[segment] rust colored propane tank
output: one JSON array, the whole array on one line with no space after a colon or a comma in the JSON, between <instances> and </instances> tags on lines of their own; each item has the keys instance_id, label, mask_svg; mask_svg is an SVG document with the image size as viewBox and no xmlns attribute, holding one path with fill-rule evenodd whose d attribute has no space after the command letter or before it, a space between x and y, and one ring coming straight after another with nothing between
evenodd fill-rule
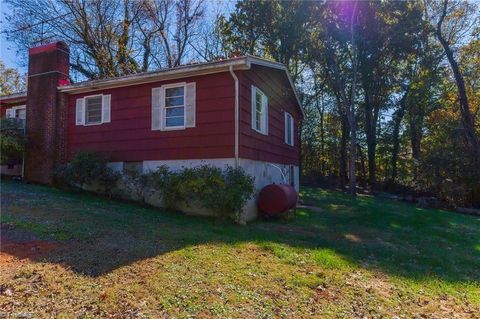
<instances>
[{"instance_id":1,"label":"rust colored propane tank","mask_svg":"<svg viewBox=\"0 0 480 319\"><path fill-rule=\"evenodd\" d=\"M274 216L286 211L294 207L297 203L298 195L294 187L290 185L286 184L271 184L264 187L260 192L258 199L258 205L259 211L261 215L266 217L270 216Z\"/></svg>"}]
</instances>

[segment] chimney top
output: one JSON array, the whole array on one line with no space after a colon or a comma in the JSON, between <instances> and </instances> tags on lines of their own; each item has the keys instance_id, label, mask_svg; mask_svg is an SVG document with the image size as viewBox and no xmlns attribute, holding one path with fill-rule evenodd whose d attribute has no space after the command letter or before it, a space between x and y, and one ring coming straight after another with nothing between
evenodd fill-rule
<instances>
[{"instance_id":1,"label":"chimney top","mask_svg":"<svg viewBox=\"0 0 480 319\"><path fill-rule=\"evenodd\" d=\"M68 46L62 41L57 41L52 43L51 43L29 48L29 55L32 55L42 53L50 52L58 49L66 52L67 54L69 51Z\"/></svg>"}]
</instances>

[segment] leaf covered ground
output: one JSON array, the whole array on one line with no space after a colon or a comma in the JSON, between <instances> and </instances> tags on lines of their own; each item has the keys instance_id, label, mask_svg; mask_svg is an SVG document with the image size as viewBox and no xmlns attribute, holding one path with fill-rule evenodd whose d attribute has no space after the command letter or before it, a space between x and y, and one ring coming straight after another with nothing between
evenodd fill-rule
<instances>
[{"instance_id":1,"label":"leaf covered ground","mask_svg":"<svg viewBox=\"0 0 480 319\"><path fill-rule=\"evenodd\" d=\"M375 318L390 317L411 318L476 318L480 310L480 219L438 210L422 210L410 204L363 196L353 199L341 193L311 188L302 189L302 199L318 209L299 208L293 221L260 221L244 226L237 226L83 194L71 193L44 186L30 185L9 181L1 181L1 202L2 244L0 263L0 315L41 317L188 318Z\"/></svg>"}]
</instances>

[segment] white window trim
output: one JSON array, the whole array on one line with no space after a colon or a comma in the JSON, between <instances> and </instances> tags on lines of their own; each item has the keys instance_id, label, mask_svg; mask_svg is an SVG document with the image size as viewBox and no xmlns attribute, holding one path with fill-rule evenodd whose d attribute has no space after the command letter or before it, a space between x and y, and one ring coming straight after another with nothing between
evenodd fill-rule
<instances>
[{"instance_id":1,"label":"white window trim","mask_svg":"<svg viewBox=\"0 0 480 319\"><path fill-rule=\"evenodd\" d=\"M285 144L289 145L290 146L294 146L295 142L294 141L294 119L292 115L290 113L286 112L285 113L284 118L285 116L285 121L284 125L285 127L284 129L285 133L284 140ZM288 135L287 128L287 121L289 121L291 122L290 133L289 131L291 138L291 143L292 144L288 143L287 133Z\"/></svg>"},{"instance_id":2,"label":"white window trim","mask_svg":"<svg viewBox=\"0 0 480 319\"><path fill-rule=\"evenodd\" d=\"M174 83L162 85L163 97L161 103L161 119L162 123L163 131L178 130L182 130L186 129L186 82L177 82L179 83ZM183 125L181 126L167 126L166 119L167 121L166 111L167 107L166 106L166 89L172 88L176 88L177 87L183 87L184 91L184 100L183 104L184 112L183 119L184 117Z\"/></svg>"},{"instance_id":3,"label":"white window trim","mask_svg":"<svg viewBox=\"0 0 480 319\"><path fill-rule=\"evenodd\" d=\"M26 109L26 105L18 105L20 106L15 106L10 109L13 109L17 110L20 109Z\"/></svg>"},{"instance_id":4,"label":"white window trim","mask_svg":"<svg viewBox=\"0 0 480 319\"><path fill-rule=\"evenodd\" d=\"M103 94L95 94L97 95L93 95L85 96L83 97L84 101L84 119L85 119L83 127L84 126L90 126L101 125L105 123L102 120L102 115L104 106L103 103ZM101 97L101 113L100 122L96 123L87 123L87 99L91 98L95 98L96 97Z\"/></svg>"},{"instance_id":5,"label":"white window trim","mask_svg":"<svg viewBox=\"0 0 480 319\"><path fill-rule=\"evenodd\" d=\"M268 135L268 96L261 90L257 87L252 85L251 104L252 104L251 109L252 115L251 120L252 118L252 124L251 126L253 130L263 135ZM263 103L262 106L262 114L265 113L264 126L264 130L260 129L259 131L256 127L256 121L257 117L256 110L256 94L257 90L261 95L265 97L266 101L266 105L264 109L263 108Z\"/></svg>"},{"instance_id":6,"label":"white window trim","mask_svg":"<svg viewBox=\"0 0 480 319\"><path fill-rule=\"evenodd\" d=\"M14 111L19 110L26 109L26 105L20 105L18 106L14 106L10 108L8 108L7 107L5 116L7 117L8 111L12 110L16 110ZM16 118L16 113L15 116L14 118Z\"/></svg>"}]
</instances>

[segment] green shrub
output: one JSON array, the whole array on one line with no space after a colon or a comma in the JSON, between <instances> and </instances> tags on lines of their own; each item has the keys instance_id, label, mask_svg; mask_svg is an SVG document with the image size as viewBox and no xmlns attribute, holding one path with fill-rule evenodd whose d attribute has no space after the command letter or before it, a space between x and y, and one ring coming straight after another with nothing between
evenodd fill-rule
<instances>
[{"instance_id":1,"label":"green shrub","mask_svg":"<svg viewBox=\"0 0 480 319\"><path fill-rule=\"evenodd\" d=\"M26 138L24 132L20 123L16 119L6 118L1 118L0 123L0 146L1 164L8 164L12 162L19 162L22 158L23 152L25 151L26 143Z\"/></svg>"},{"instance_id":2,"label":"green shrub","mask_svg":"<svg viewBox=\"0 0 480 319\"><path fill-rule=\"evenodd\" d=\"M116 190L117 194L116 195L133 200L138 200L142 202L144 201L144 193L146 185L146 176L140 170L134 169L124 169L123 173L120 177L120 183L122 186L118 185L119 186ZM123 196L121 196L121 193L124 193ZM126 191L129 194L125 194Z\"/></svg>"},{"instance_id":3,"label":"green shrub","mask_svg":"<svg viewBox=\"0 0 480 319\"><path fill-rule=\"evenodd\" d=\"M141 178L145 180L146 187L147 186L151 187L155 189L165 189L170 177L172 173L169 170L168 166L164 165L157 167L157 170L144 174Z\"/></svg>"},{"instance_id":4,"label":"green shrub","mask_svg":"<svg viewBox=\"0 0 480 319\"><path fill-rule=\"evenodd\" d=\"M186 168L177 172L170 172L167 167L163 166L156 171L146 174L147 186L161 190L163 194L166 206L170 208L175 208L179 202L183 202L199 204L206 208L213 210L220 218L232 218L238 221L242 208L251 197L254 190L254 178L246 174L241 168L235 169L229 166L224 172L219 168L207 165L203 165L195 168Z\"/></svg>"},{"instance_id":5,"label":"green shrub","mask_svg":"<svg viewBox=\"0 0 480 319\"><path fill-rule=\"evenodd\" d=\"M241 209L252 196L254 192L254 177L249 175L241 168L236 169L229 166L227 168L223 173L225 184L222 190L213 197L216 200L210 204L221 212L225 212L233 214L233 218L237 221L239 221Z\"/></svg>"},{"instance_id":6,"label":"green shrub","mask_svg":"<svg viewBox=\"0 0 480 319\"><path fill-rule=\"evenodd\" d=\"M186 168L177 172L170 172L166 166L159 167L158 170L147 174L148 185L153 188L161 190L163 194L166 206L174 209L178 202L187 201L197 201L209 196L216 189L223 187L224 183L222 176L222 171L218 168L204 165L193 168Z\"/></svg>"},{"instance_id":7,"label":"green shrub","mask_svg":"<svg viewBox=\"0 0 480 319\"><path fill-rule=\"evenodd\" d=\"M145 189L159 191L162 195L164 203L168 208L177 209L180 203L199 205L213 211L222 219L231 218L238 222L242 208L251 197L254 190L254 178L248 175L240 168L227 167L223 172L220 168L207 165L191 168L185 168L176 172L170 171L167 166L160 166L157 170L144 174L135 170L127 171L122 175L111 170L107 165L107 158L98 153L90 152L78 152L70 163L57 168L56 173L56 179L59 184L81 189L91 185L96 185L102 187L102 192L119 196L123 193L128 192L127 198L144 201ZM118 183L123 185L117 189Z\"/></svg>"},{"instance_id":8,"label":"green shrub","mask_svg":"<svg viewBox=\"0 0 480 319\"><path fill-rule=\"evenodd\" d=\"M110 193L114 187L120 175L107 166L109 160L103 155L95 152L87 151L80 151L74 155L73 159L68 163L57 168L55 174L56 180L59 184L76 188L83 188L89 185L99 185L105 193Z\"/></svg>"}]
</instances>

